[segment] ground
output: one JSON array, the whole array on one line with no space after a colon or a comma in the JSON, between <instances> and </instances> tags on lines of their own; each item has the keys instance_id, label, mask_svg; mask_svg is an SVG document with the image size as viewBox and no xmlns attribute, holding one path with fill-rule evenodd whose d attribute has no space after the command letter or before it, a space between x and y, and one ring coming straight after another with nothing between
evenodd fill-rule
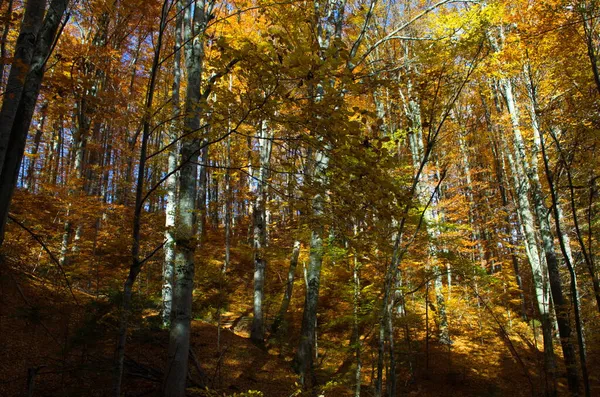
<instances>
[{"instance_id":1,"label":"ground","mask_svg":"<svg viewBox=\"0 0 600 397\"><path fill-rule=\"evenodd\" d=\"M97 298L77 290L71 292L63 286L52 285L48 281L33 274L25 273L9 263L2 271L0 279L1 294L0 311L0 396L106 396L111 394L112 364L116 335L116 315L111 311L108 297ZM400 350L398 388L401 395L428 396L524 396L539 395L543 379L538 372L540 353L513 340L517 355L512 354L507 341L496 335L488 335L486 340L474 340L471 334L455 335L453 346L438 345L432 337L428 361L424 356L421 336L415 331L410 363L408 352ZM189 396L227 396L255 390L268 397L289 397L298 391L297 378L292 369L293 344L275 342L261 349L250 342L248 331L250 319L247 309L240 305L232 305L221 315L221 328L217 327L214 318L209 322L194 319L191 346ZM153 396L159 390L168 342L168 332L158 326L158 311L143 308L132 322L131 334L128 339L124 396ZM326 356L317 374L321 382L320 395L335 396L352 396L352 355L336 351L327 354L326 340L322 351ZM371 357L364 357L362 396L373 396Z\"/></svg>"}]
</instances>

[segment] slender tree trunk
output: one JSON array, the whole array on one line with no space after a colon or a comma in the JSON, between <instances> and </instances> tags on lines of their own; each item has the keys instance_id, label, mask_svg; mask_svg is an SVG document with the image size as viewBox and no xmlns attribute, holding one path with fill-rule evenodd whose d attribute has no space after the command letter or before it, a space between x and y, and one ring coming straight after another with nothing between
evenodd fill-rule
<instances>
[{"instance_id":1,"label":"slender tree trunk","mask_svg":"<svg viewBox=\"0 0 600 397\"><path fill-rule=\"evenodd\" d=\"M421 167L424 154L423 137L420 106L416 102L411 100L408 105L406 115L411 126L411 130L408 135L411 153L413 161L414 172L417 173ZM449 330L447 316L445 306L445 298L443 294L443 286L442 275L438 265L433 265L434 277L434 290L436 297L436 302L438 307L437 314L439 317L439 339L441 344L452 344L449 334ZM434 210L433 205L427 208L423 215L424 226L429 236L429 251L434 261L436 261L437 249L434 244L439 233L434 225L435 221ZM430 197L438 196L436 192L431 193L427 185L433 177L427 176L417 182L416 191L416 196L421 206L425 206L430 200Z\"/></svg>"},{"instance_id":2,"label":"slender tree trunk","mask_svg":"<svg viewBox=\"0 0 600 397\"><path fill-rule=\"evenodd\" d=\"M40 126L36 130L36 132L34 136L33 145L31 152L31 157L29 160L29 162L26 175L25 188L30 190L31 192L35 192L35 166L40 144L41 138L44 131L46 117L47 103L42 105L42 111Z\"/></svg>"},{"instance_id":3,"label":"slender tree trunk","mask_svg":"<svg viewBox=\"0 0 600 397\"><path fill-rule=\"evenodd\" d=\"M225 258L222 272L225 273L230 266L231 237L232 221L232 201L231 176L231 137L228 136L226 144L226 168L227 166L225 177ZM228 133L230 133L230 128L228 128Z\"/></svg>"},{"instance_id":4,"label":"slender tree trunk","mask_svg":"<svg viewBox=\"0 0 600 397\"><path fill-rule=\"evenodd\" d=\"M382 314L379 320L378 331L378 348L377 371L377 375L375 385L375 397L381 397L383 389L383 370L385 358L385 327L388 303L387 305L387 296L385 293L387 289L384 289L384 302L383 304L386 308Z\"/></svg>"},{"instance_id":5,"label":"slender tree trunk","mask_svg":"<svg viewBox=\"0 0 600 397\"><path fill-rule=\"evenodd\" d=\"M0 89L3 89L3 92L5 92L4 82L4 78L5 60L7 59L7 55L6 46L11 23L10 24L13 8L13 0L9 0L6 12L4 15L4 24L0 41Z\"/></svg>"},{"instance_id":6,"label":"slender tree trunk","mask_svg":"<svg viewBox=\"0 0 600 397\"><path fill-rule=\"evenodd\" d=\"M507 194L507 189L506 184L510 183L506 179L506 166L505 157L502 151L498 146L498 142L495 138L494 129L489 108L485 97L480 93L482 104L484 108L484 112L489 138L492 148L496 165L495 170L498 187L502 202L503 207L508 209L509 201ZM519 263L515 249L518 244L517 231L517 227L508 212L505 219L507 230L507 234L511 235L511 241L509 251L515 275L515 280L520 291L521 303L521 315L523 319L527 320L527 304L525 297ZM515 205L518 211L518 205ZM512 201L514 202L514 196Z\"/></svg>"},{"instance_id":7,"label":"slender tree trunk","mask_svg":"<svg viewBox=\"0 0 600 397\"><path fill-rule=\"evenodd\" d=\"M504 81L504 92L510 114L513 121L513 130L515 151L523 168L526 172L533 198L549 274L551 290L565 363L567 371L567 379L572 396L579 395L579 379L576 362L576 353L571 341L571 329L568 310L569 303L563 293L558 261L554 245L554 238L552 234L539 177L537 145L533 145L532 154L529 161L526 151L525 144L521 135L518 122L518 115L512 93L512 87L509 80ZM527 87L531 101L530 110L532 125L535 139L541 139L536 109L537 109L535 88L530 75L526 72ZM510 98L512 103L508 106Z\"/></svg>"},{"instance_id":8,"label":"slender tree trunk","mask_svg":"<svg viewBox=\"0 0 600 397\"><path fill-rule=\"evenodd\" d=\"M129 318L130 318L134 284L141 270L144 261L140 259L140 239L141 219L144 202L143 192L145 179L147 147L151 132L151 112L147 112L144 117L142 131L142 141L140 149L136 191L136 198L134 212L132 234L131 263L128 276L124 284L119 330L115 355L115 375L113 387L113 397L121 397L121 392ZM159 62L164 31L167 19L169 1L165 0L163 4L158 35L146 97L145 108L152 109L156 81L159 68Z\"/></svg>"},{"instance_id":9,"label":"slender tree trunk","mask_svg":"<svg viewBox=\"0 0 600 397\"><path fill-rule=\"evenodd\" d=\"M550 132L551 136L555 143L561 161L566 173L569 190L569 202L577 241L580 247L582 255L592 282L592 286L594 293L598 312L600 309L600 282L596 273L591 244L592 244L592 233L593 229L592 220L592 204L595 191L594 186L595 182L595 178L590 179L590 190L588 214L588 247L584 242L575 200L575 194L570 165L568 163L555 130L551 127ZM564 238L565 244L565 248L570 251L568 239ZM557 202L557 210L561 213L560 203ZM563 236L569 236L566 232ZM545 157L543 161L548 161Z\"/></svg>"},{"instance_id":10,"label":"slender tree trunk","mask_svg":"<svg viewBox=\"0 0 600 397\"><path fill-rule=\"evenodd\" d=\"M594 79L596 89L600 94L600 74L598 66L598 49L594 42L597 35L594 28L597 23L596 18L598 10L597 1L593 0L591 1L582 1L574 7L577 7L580 14L584 30L587 49L587 53ZM588 9L585 4L590 4Z\"/></svg>"},{"instance_id":11,"label":"slender tree trunk","mask_svg":"<svg viewBox=\"0 0 600 397\"><path fill-rule=\"evenodd\" d=\"M300 377L300 381L303 387L314 385L316 381L314 374L314 365L317 316L321 271L323 258L323 234L325 230L322 219L324 214L325 204L325 193L321 190L327 182L326 172L329 165L329 157L328 152L331 148L329 144L323 141L324 137L319 131L315 131L315 135L323 146L315 151L314 166L310 178L318 185L318 192L312 196L312 216L315 221L311 231L310 243L309 264L307 275L307 287L299 345L294 360L294 366ZM314 13L314 24L317 34L316 41L320 49L319 56L323 62L328 55L326 51L330 49L333 39L341 40L345 9L345 0L328 0L324 3L313 1ZM318 81L311 89L315 103L321 103L325 94L324 85L332 82Z\"/></svg>"},{"instance_id":12,"label":"slender tree trunk","mask_svg":"<svg viewBox=\"0 0 600 397\"><path fill-rule=\"evenodd\" d=\"M550 377L550 381L548 393L552 396L556 394L555 386L556 366L554 355L552 331L552 325L550 309L550 302L545 280L546 269L543 267L544 263L539 254L535 233L534 219L526 192L522 186L523 176L518 172L513 155L509 151L504 142L504 150L512 172L512 180L513 186L517 200L517 209L525 237L526 251L532 273L532 278L538 309L540 314L542 331L544 344L544 352L546 372Z\"/></svg>"},{"instance_id":13,"label":"slender tree trunk","mask_svg":"<svg viewBox=\"0 0 600 397\"><path fill-rule=\"evenodd\" d=\"M555 225L561 250L570 275L570 285L572 297L579 348L579 355L581 368L583 377L584 389L586 397L590 397L591 395L587 364L587 353L583 325L580 312L580 301L576 275L570 253L570 248L567 247L563 232L561 229L561 213L559 209L558 198L546 153L543 135L537 131L542 152L542 156L552 200L552 207L555 220ZM578 395L579 387L578 382L575 388L569 383L571 391L574 396ZM575 368L567 368L567 373L569 377L573 376L571 372L576 371L575 363L566 363L571 365ZM562 333L561 335L561 343L562 341ZM534 109L536 108L534 103Z\"/></svg>"},{"instance_id":14,"label":"slender tree trunk","mask_svg":"<svg viewBox=\"0 0 600 397\"><path fill-rule=\"evenodd\" d=\"M209 158L208 145L201 150L200 159L201 166L199 171L198 202L198 210L199 214L198 221L198 231L199 241L202 242L206 239L207 231L207 214L208 176L208 170Z\"/></svg>"},{"instance_id":15,"label":"slender tree trunk","mask_svg":"<svg viewBox=\"0 0 600 397\"><path fill-rule=\"evenodd\" d=\"M48 149L48 153L45 157L44 168L46 171L46 177L44 181L49 184L56 185L57 181L59 165L60 161L60 152L62 129L62 121L58 120L54 125L53 128L51 141Z\"/></svg>"},{"instance_id":16,"label":"slender tree trunk","mask_svg":"<svg viewBox=\"0 0 600 397\"><path fill-rule=\"evenodd\" d=\"M254 271L254 296L253 303L254 313L251 331L251 338L254 343L261 345L264 341L264 323L263 308L266 261L264 252L267 239L266 204L267 188L267 180L269 176L269 171L272 143L270 132L266 121L262 121L258 133L259 137L260 157L259 174L258 178L256 195L253 212L254 218L254 262L255 266Z\"/></svg>"},{"instance_id":17,"label":"slender tree trunk","mask_svg":"<svg viewBox=\"0 0 600 397\"><path fill-rule=\"evenodd\" d=\"M324 226L320 223L314 226L311 235L310 244L309 265L307 273L307 287L299 347L295 356L294 363L296 369L300 376L301 384L305 386L311 385L315 383L314 374L314 363L313 363L317 313L321 271L323 256L323 240ZM316 154L314 173L314 179L321 183L325 182L325 172L328 166L329 158L325 151L318 150ZM312 215L316 219L323 217L325 200L323 193L319 192L312 198Z\"/></svg>"},{"instance_id":18,"label":"slender tree trunk","mask_svg":"<svg viewBox=\"0 0 600 397\"><path fill-rule=\"evenodd\" d=\"M354 381L355 380L354 397L360 397L361 393L361 374L362 368L360 330L359 324L360 320L361 295L360 278L360 269L361 265L355 253L354 257L353 276L353 334L354 350L356 361L356 365Z\"/></svg>"},{"instance_id":19,"label":"slender tree trunk","mask_svg":"<svg viewBox=\"0 0 600 397\"><path fill-rule=\"evenodd\" d=\"M166 242L164 248L165 257L163 267L162 306L162 322L164 327L168 327L170 323L172 304L173 281L175 252L175 221L177 210L177 177L176 173L177 161L177 151L178 145L174 143L178 136L178 131L180 111L181 58L182 47L182 39L181 34L183 19L183 14L182 3L178 0L177 5L178 16L176 20L174 51L174 66L173 64L174 75L172 93L173 110L172 108L173 120L170 127L169 138L171 145L168 152L168 167L167 171L169 175L166 181L167 201L165 212L165 236Z\"/></svg>"},{"instance_id":20,"label":"slender tree trunk","mask_svg":"<svg viewBox=\"0 0 600 397\"><path fill-rule=\"evenodd\" d=\"M300 251L300 247L301 245L299 240L296 240L294 243L288 274L285 292L284 293L279 311L272 325L271 331L276 334L278 330L284 320L286 314L292 297L295 275L297 265Z\"/></svg>"},{"instance_id":21,"label":"slender tree trunk","mask_svg":"<svg viewBox=\"0 0 600 397\"><path fill-rule=\"evenodd\" d=\"M547 394L556 396L556 365L554 353L552 333L552 322L550 304L550 297L548 293L546 258L539 253L535 227L535 221L528 195L530 188L523 161L516 160L502 136L500 138L503 150L509 164L512 175L512 185L517 201L517 210L525 238L525 248L532 272L532 278L537 304L540 314L544 345L544 353L546 373L550 378L547 387ZM510 118L513 135L513 141L517 142L516 136L520 136L519 119L512 89L512 83L504 78L499 84L499 88L503 94ZM498 108L499 113L502 110Z\"/></svg>"},{"instance_id":22,"label":"slender tree trunk","mask_svg":"<svg viewBox=\"0 0 600 397\"><path fill-rule=\"evenodd\" d=\"M388 372L388 386L387 393L388 397L395 397L396 395L397 380L396 371L396 366L394 335L393 310L395 303L395 299L393 298L389 300L387 312L388 313L387 320L386 328L388 341L389 345L389 365L390 369Z\"/></svg>"}]
</instances>

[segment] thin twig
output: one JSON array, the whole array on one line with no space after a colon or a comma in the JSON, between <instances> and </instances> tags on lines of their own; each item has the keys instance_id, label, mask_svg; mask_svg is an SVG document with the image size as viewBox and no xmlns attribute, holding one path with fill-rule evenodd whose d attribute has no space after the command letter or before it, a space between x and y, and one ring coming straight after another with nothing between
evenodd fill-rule
<instances>
[{"instance_id":1,"label":"thin twig","mask_svg":"<svg viewBox=\"0 0 600 397\"><path fill-rule=\"evenodd\" d=\"M8 218L13 222L28 232L43 248L47 253L58 268L63 276L67 286L77 306L81 306L80 305L72 289L71 285L65 272L61 264L47 246L38 235L37 235L30 229L11 215L8 213Z\"/></svg>"}]
</instances>

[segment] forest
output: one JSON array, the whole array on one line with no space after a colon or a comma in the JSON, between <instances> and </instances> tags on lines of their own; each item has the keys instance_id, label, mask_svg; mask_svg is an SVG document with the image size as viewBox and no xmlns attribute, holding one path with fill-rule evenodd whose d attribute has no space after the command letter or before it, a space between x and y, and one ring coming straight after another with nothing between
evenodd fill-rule
<instances>
[{"instance_id":1,"label":"forest","mask_svg":"<svg viewBox=\"0 0 600 397\"><path fill-rule=\"evenodd\" d=\"M600 395L600 236L600 93L600 0L0 0L0 396L324 397L467 396L588 397Z\"/></svg>"}]
</instances>

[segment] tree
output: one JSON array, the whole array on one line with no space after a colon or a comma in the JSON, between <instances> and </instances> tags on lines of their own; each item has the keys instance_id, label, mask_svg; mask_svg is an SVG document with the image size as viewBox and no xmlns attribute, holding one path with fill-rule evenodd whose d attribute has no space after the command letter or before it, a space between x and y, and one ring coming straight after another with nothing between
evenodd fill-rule
<instances>
[{"instance_id":1,"label":"tree","mask_svg":"<svg viewBox=\"0 0 600 397\"><path fill-rule=\"evenodd\" d=\"M181 164L178 177L179 191L176 204L177 212L175 223L174 242L175 247L174 264L173 298L169 344L169 354L165 379L162 387L164 396L185 396L189 347L192 297L194 281L194 255L196 244L194 240L195 234L194 212L196 201L197 160L202 145L206 145L206 138L198 139L204 106L201 90L202 67L204 59L204 34L216 3L212 1L195 1L184 6L183 38L187 79L184 114L184 137L181 142L180 157Z\"/></svg>"},{"instance_id":2,"label":"tree","mask_svg":"<svg viewBox=\"0 0 600 397\"><path fill-rule=\"evenodd\" d=\"M32 35L35 39L30 66L27 71L20 96L15 92L14 104L10 95L3 99L12 103L6 105L15 111L6 111L10 114L14 114L5 118L2 124L6 130L0 131L0 141L7 142L5 151L0 148L0 161L2 165L0 176L0 186L2 187L0 195L0 246L3 243L6 223L9 209L25 148L27 136L37 101L45 71L45 65L59 33L59 28L69 0L53 0L50 4L37 34L35 30L40 19L38 3L28 3L27 17L24 23L23 41L27 40L28 44L22 43L23 52L31 51ZM14 79L18 78L20 71L15 69ZM28 56L23 53L23 59L26 63ZM19 84L15 83L15 89L19 90ZM10 136L8 131L10 125ZM9 75L9 83L11 79Z\"/></svg>"}]
</instances>

